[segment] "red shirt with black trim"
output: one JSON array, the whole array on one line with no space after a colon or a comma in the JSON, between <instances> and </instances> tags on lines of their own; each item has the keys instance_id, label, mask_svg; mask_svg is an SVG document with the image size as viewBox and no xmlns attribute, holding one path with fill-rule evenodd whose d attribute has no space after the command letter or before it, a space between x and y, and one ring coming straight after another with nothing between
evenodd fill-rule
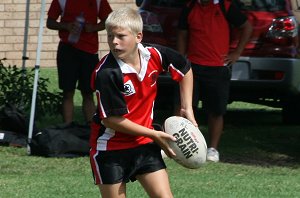
<instances>
[{"instance_id":1,"label":"red shirt with black trim","mask_svg":"<svg viewBox=\"0 0 300 198\"><path fill-rule=\"evenodd\" d=\"M207 5L201 5L198 1L193 3L190 8L191 2L189 2L182 12L179 22L178 26L180 30L188 30L188 41L187 56L189 60L193 63L201 65L210 66L224 66L224 56L228 54L230 41L230 25L233 25L234 27L238 27L245 23L248 18L243 14L240 11L233 3L231 4L228 0L224 0L224 6L227 12L225 17L217 0L213 0Z\"/></svg>"},{"instance_id":2,"label":"red shirt with black trim","mask_svg":"<svg viewBox=\"0 0 300 198\"><path fill-rule=\"evenodd\" d=\"M91 82L92 87L95 89L97 98L97 112L94 117L94 121L91 133L90 144L93 150L115 150L126 149L153 142L153 140L147 137L130 135L125 133L108 128L101 124L101 119L112 116L122 116L136 123L146 127L152 129L153 111L157 90L157 82L158 76L161 72L166 71L170 73L173 80L180 81L190 68L190 62L177 52L171 49L160 46L152 47L139 44L138 47L140 53L141 69L138 73L130 66L120 60L116 60L111 53L102 58L94 72Z\"/></svg>"},{"instance_id":3,"label":"red shirt with black trim","mask_svg":"<svg viewBox=\"0 0 300 198\"><path fill-rule=\"evenodd\" d=\"M85 23L88 24L97 24L99 18L101 20L106 20L109 14L112 10L107 0L100 0L100 8L97 8L97 4L96 0L78 0L74 1L70 0L66 0L64 10L60 5L59 0L53 0L51 4L48 12L48 16L50 19L57 20L61 15L60 22L74 22L76 17L82 12L84 13ZM79 41L75 44L73 44L74 47L83 51L94 54L98 52L99 43L98 38L98 32L93 32L87 33L89 32L82 31ZM59 35L61 42L68 43L68 38L69 32L67 31L60 30Z\"/></svg>"}]
</instances>

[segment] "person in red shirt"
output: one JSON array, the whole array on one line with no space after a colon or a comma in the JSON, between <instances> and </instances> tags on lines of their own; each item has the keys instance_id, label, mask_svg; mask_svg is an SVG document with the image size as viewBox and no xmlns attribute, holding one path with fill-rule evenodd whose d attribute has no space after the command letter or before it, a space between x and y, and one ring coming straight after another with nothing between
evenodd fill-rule
<instances>
[{"instance_id":1,"label":"person in red shirt","mask_svg":"<svg viewBox=\"0 0 300 198\"><path fill-rule=\"evenodd\" d=\"M229 88L231 73L230 66L235 63L238 59L250 37L252 32L252 28L245 15L241 13L238 7L226 0L219 2L219 0L193 0L188 2L186 7L182 11L178 25L179 29L178 34L178 50L181 54L186 55L188 59L192 62L192 66L194 77L193 106L197 109L199 97L201 97L203 108L208 115L208 129L210 137L209 146L207 154L207 160L217 162L219 161L219 153L217 150L220 138L223 131L223 124L224 126L223 115L225 114L229 96ZM230 26L239 28L241 31L239 42L235 50L229 52L230 36Z\"/></svg>"},{"instance_id":2,"label":"person in red shirt","mask_svg":"<svg viewBox=\"0 0 300 198\"><path fill-rule=\"evenodd\" d=\"M71 123L73 119L74 104L73 100L77 82L79 83L77 87L80 91L82 96L82 109L86 121L90 122L95 111L95 106L93 92L90 86L90 77L96 65L99 61L98 52L98 31L104 30L104 24L108 15L112 10L107 0L79 0L75 1L67 0L53 0L48 11L47 26L49 29L58 30L60 40L57 53L57 63L59 84L59 88L63 90L63 119L65 123ZM79 31L80 25L74 21L81 13L85 19L78 43L69 42L68 38L71 33L75 33Z\"/></svg>"},{"instance_id":3,"label":"person in red shirt","mask_svg":"<svg viewBox=\"0 0 300 198\"><path fill-rule=\"evenodd\" d=\"M192 109L192 93L193 79L189 61L174 50L165 47L142 44L142 38L143 20L136 10L127 7L123 7L112 12L106 20L107 37L110 53L102 58L96 68L92 77L91 86L96 90L97 104L97 110L91 126L90 146L91 144L90 159L95 183L99 186L102 197L126 197L126 182L138 180L150 197L173 197L170 187L166 167L161 155L161 148L170 157L175 155L166 141L175 141L174 137L160 130L156 130L152 127L155 100L157 92L157 83L158 75L164 71L168 71L174 80L179 82L181 101L181 114L197 126Z\"/></svg>"}]
</instances>

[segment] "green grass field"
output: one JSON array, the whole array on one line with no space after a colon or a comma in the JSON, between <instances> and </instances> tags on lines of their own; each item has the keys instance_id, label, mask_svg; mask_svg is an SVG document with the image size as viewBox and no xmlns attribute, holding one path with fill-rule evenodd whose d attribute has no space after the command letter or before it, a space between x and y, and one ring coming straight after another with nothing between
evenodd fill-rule
<instances>
[{"instance_id":1,"label":"green grass field","mask_svg":"<svg viewBox=\"0 0 300 198\"><path fill-rule=\"evenodd\" d=\"M225 128L220 145L221 163L206 163L201 168L193 170L184 168L169 159L165 159L168 169L172 190L175 198L214 198L218 197L225 198L263 198L267 197L274 198L295 198L300 197L300 126L286 125L281 124L280 110L263 106L244 103L234 103L229 105L229 110L225 118ZM98 189L93 183L88 157L70 158L47 158L28 155L26 148L17 148L0 146L0 198L75 198L79 197L92 198L100 197ZM128 184L127 194L129 198L140 198L147 197L138 182ZM41 69L40 76L46 76L51 79L51 86L55 91L57 82L56 74L54 69ZM207 138L207 126L200 113L197 117L202 132ZM53 118L48 118L38 125L45 126L60 121L60 116ZM157 120L163 120L171 113L158 111ZM77 120L82 119L79 106L76 110ZM76 95L76 104L80 104L80 97Z\"/></svg>"}]
</instances>

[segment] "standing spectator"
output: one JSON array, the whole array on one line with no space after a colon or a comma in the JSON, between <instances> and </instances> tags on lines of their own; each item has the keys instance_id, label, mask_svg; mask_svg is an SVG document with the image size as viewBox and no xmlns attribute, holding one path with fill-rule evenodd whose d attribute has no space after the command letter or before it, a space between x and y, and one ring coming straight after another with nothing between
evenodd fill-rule
<instances>
[{"instance_id":1,"label":"standing spectator","mask_svg":"<svg viewBox=\"0 0 300 198\"><path fill-rule=\"evenodd\" d=\"M193 107L197 108L199 99L201 97L203 108L207 114L208 120L209 142L209 146L207 154L207 160L217 162L219 161L219 153L217 149L224 125L223 116L225 114L229 96L229 89L231 73L230 66L235 63L238 59L250 37L252 32L252 27L248 21L246 16L232 3L226 0L223 2L216 0L193 0L188 2L186 6L183 10L178 25L179 29L178 36L178 50L181 54L186 55L188 59L192 62L192 66L194 77ZM229 51L230 37L230 26L239 28L241 32L238 45L233 51Z\"/></svg>"},{"instance_id":2,"label":"standing spectator","mask_svg":"<svg viewBox=\"0 0 300 198\"><path fill-rule=\"evenodd\" d=\"M77 83L78 82L77 88L81 91L82 99L82 110L86 121L90 122L95 111L93 92L90 87L90 78L95 66L99 62L98 51L99 42L98 41L98 31L104 30L105 26L105 21L108 15L112 10L107 0L79 0L75 1L67 0L53 0L48 13L47 26L49 29L58 30L60 40L57 53L57 63L59 84L59 88L63 90L63 119L65 123L70 123L73 121L74 105L74 96ZM77 17L82 14L85 20L79 40L77 43L69 43L68 38L69 34L78 32L80 28L80 24L75 21Z\"/></svg>"},{"instance_id":3,"label":"standing spectator","mask_svg":"<svg viewBox=\"0 0 300 198\"><path fill-rule=\"evenodd\" d=\"M156 96L158 75L163 71L169 71L173 79L179 82L183 115L197 125L194 116L192 106L192 93L193 79L189 61L173 49L158 46L154 47L141 44L143 23L142 19L136 10L124 7L112 12L106 20L107 39L110 49L110 53L102 58L98 65L92 78L92 84L96 90L98 110L93 119L90 142L91 146L90 159L95 182L99 187L102 197L126 197L126 182L138 180L150 197L164 197L169 198L173 197L170 187L166 166L161 155L161 147L170 158L175 155L166 141L176 141L174 137L159 130L154 130L152 124L154 103Z\"/></svg>"}]
</instances>

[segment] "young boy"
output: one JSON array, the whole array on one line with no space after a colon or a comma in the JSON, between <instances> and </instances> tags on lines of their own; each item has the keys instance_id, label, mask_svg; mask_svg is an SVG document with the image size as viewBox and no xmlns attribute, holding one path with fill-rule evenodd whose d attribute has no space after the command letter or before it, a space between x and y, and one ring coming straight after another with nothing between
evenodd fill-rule
<instances>
[{"instance_id":1,"label":"young boy","mask_svg":"<svg viewBox=\"0 0 300 198\"><path fill-rule=\"evenodd\" d=\"M169 157L176 156L166 141L175 141L174 137L161 131L154 130L152 126L153 116L153 110L157 89L157 77L163 71L169 71L173 79L179 82L181 97L181 115L193 122L197 127L192 108L192 90L193 80L189 62L182 56L173 50L159 46L155 47L141 45L143 23L140 15L134 9L123 7L112 12L106 20L105 25L110 53L101 59L94 72L91 83L96 92L98 108L92 124L90 160L95 183L99 186L102 197L126 197L126 182L138 180L150 197L173 197L170 187L165 165L161 155L161 148Z\"/></svg>"}]
</instances>

